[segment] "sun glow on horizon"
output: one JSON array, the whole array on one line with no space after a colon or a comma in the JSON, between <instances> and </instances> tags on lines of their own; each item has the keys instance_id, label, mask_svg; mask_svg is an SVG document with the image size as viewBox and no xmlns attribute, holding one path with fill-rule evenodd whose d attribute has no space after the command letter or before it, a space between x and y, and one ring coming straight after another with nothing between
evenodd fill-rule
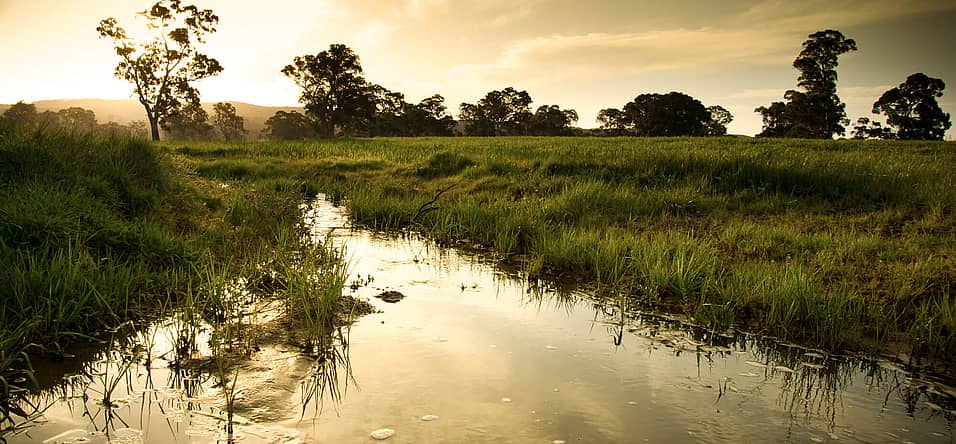
<instances>
[{"instance_id":1,"label":"sun glow on horizon","mask_svg":"<svg viewBox=\"0 0 956 444\"><path fill-rule=\"evenodd\" d=\"M734 112L730 133L755 134L762 123L752 109L782 99L784 91L796 87L796 74L790 64L806 34L828 27L840 28L859 42L860 51L840 59L840 93L851 121L868 112L881 87L900 84L909 73L921 71L956 83L955 61L926 50L901 51L886 45L917 45L941 41L943 17L956 17L956 8L928 0L912 0L906 12L880 3L861 13L856 3L848 0L831 0L825 8L748 0L729 0L720 4L680 0L685 7L665 7L649 1L600 0L571 8L568 0L539 0L517 8L505 0L470 2L463 0L369 0L339 1L275 0L269 8L225 0L195 1L199 7L212 9L219 17L218 31L208 37L203 52L219 60L226 70L218 76L197 83L204 102L235 101L267 106L298 106L299 89L279 71L297 55L318 53L333 43L345 43L360 55L367 80L403 93L411 103L436 93L444 96L449 113L456 115L459 102L473 102L489 91L510 86L530 92L535 106L555 104L578 110L580 127L594 127L598 109L621 106L640 93L682 91L707 105L720 105ZM0 64L0 103L54 99L104 98L131 99L133 86L112 76L117 59L110 41L98 37L95 28L100 19L111 16L132 29L137 11L148 8L152 1L102 0L67 2L56 0L5 0L0 3ZM954 108L956 94L949 92L939 101L945 110ZM881 28L895 23L906 27L894 35ZM913 25L934 20L937 27Z\"/></svg>"}]
</instances>

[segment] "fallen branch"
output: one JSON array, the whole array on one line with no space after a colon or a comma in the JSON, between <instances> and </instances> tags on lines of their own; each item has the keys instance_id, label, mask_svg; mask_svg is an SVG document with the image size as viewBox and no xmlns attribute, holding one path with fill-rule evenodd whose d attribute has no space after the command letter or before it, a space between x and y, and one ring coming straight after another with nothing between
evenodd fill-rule
<instances>
[{"instance_id":1,"label":"fallen branch","mask_svg":"<svg viewBox=\"0 0 956 444\"><path fill-rule=\"evenodd\" d=\"M414 223L418 218L422 216L428 212L436 210L440 207L434 205L441 196L443 194L455 187L458 184L453 184L438 191L431 200L421 205L411 220L411 223Z\"/></svg>"}]
</instances>

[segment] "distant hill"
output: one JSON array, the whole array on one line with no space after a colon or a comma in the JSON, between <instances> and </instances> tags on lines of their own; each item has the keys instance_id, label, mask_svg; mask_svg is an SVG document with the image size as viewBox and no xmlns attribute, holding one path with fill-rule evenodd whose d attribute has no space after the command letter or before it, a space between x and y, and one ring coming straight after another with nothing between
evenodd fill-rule
<instances>
[{"instance_id":1,"label":"distant hill","mask_svg":"<svg viewBox=\"0 0 956 444\"><path fill-rule=\"evenodd\" d=\"M58 110L73 107L78 107L91 110L94 112L99 123L115 122L125 124L135 121L146 121L145 111L137 101L130 99L58 99L56 100L42 100L34 102L38 112ZM248 138L252 140L257 139L264 126L264 122L278 111L304 111L299 107L276 107L262 106L241 102L229 101L237 108L237 114L245 119L245 127L248 131ZM214 102L203 103L203 107L212 119ZM0 114L12 105L9 104L0 104Z\"/></svg>"}]
</instances>

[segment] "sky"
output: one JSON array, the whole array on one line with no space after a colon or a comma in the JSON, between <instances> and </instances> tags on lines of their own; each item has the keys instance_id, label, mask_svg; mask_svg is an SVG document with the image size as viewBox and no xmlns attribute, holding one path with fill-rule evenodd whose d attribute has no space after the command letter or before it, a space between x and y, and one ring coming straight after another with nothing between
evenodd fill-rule
<instances>
[{"instance_id":1,"label":"sky","mask_svg":"<svg viewBox=\"0 0 956 444\"><path fill-rule=\"evenodd\" d=\"M534 107L554 104L579 111L579 127L595 127L599 109L622 106L640 94L679 91L699 99L705 106L722 105L736 116L729 133L751 135L760 131L761 121L754 108L782 99L785 90L796 88L797 71L790 66L810 33L833 28L856 40L859 50L840 57L838 92L851 119L871 115L872 103L884 92L918 71L942 79L956 89L956 25L956 0L706 0L293 0L261 2L226 0L195 0L197 7L213 9L220 19L217 33L210 36L202 51L220 61L226 70L218 76L198 83L204 101L239 101L262 105L296 105L299 89L279 71L297 55L315 54L335 43L345 43L359 55L368 80L403 93L413 103L436 93L443 95L450 112L456 116L459 103L476 101L489 91L511 86L530 92ZM0 103L49 99L130 97L132 86L112 76L117 59L108 40L100 39L95 29L100 19L113 16L130 29L138 23L135 12L146 9L154 2L133 0L0 0ZM945 112L956 112L956 91L949 90L939 101Z\"/></svg>"}]
</instances>

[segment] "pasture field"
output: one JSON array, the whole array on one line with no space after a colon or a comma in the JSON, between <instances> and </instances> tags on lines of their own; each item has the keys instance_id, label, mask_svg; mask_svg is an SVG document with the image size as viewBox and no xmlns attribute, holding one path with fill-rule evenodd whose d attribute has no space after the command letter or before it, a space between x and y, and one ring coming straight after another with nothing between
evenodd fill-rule
<instances>
[{"instance_id":1,"label":"pasture field","mask_svg":"<svg viewBox=\"0 0 956 444\"><path fill-rule=\"evenodd\" d=\"M581 282L602 296L623 300L630 306L685 314L695 322L718 330L735 326L829 350L891 350L950 361L956 354L956 146L947 142L924 142L779 140L726 137L722 138L386 138L293 142L162 142L160 147L208 181L243 184L260 192L323 194L345 203L356 222L384 231L415 230L442 244L485 250L531 277Z\"/></svg>"}]
</instances>

